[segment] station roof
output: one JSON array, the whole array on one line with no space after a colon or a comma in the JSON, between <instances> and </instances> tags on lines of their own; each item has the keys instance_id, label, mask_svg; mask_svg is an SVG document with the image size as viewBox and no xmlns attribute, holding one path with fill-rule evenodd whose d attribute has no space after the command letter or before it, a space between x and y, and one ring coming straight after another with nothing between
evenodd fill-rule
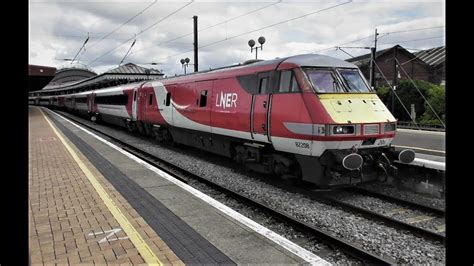
<instances>
[{"instance_id":1,"label":"station roof","mask_svg":"<svg viewBox=\"0 0 474 266\"><path fill-rule=\"evenodd\" d=\"M112 81L119 81L122 83L136 82L144 80L152 80L161 78L164 74L155 69L150 69L139 66L132 63L128 63L121 66L98 75L87 78L82 79L69 82L59 83L50 83L42 90L43 92L47 91L54 92L68 90L84 90L88 87L92 86L97 87L108 86L106 85Z\"/></svg>"},{"instance_id":2,"label":"station roof","mask_svg":"<svg viewBox=\"0 0 474 266\"><path fill-rule=\"evenodd\" d=\"M36 65L31 65L30 63L29 67L28 84L28 91L35 91L40 90L46 86L53 78L55 76L56 68L52 67Z\"/></svg>"},{"instance_id":3,"label":"station roof","mask_svg":"<svg viewBox=\"0 0 474 266\"><path fill-rule=\"evenodd\" d=\"M350 62L358 66L359 67L369 64L371 59L371 53L367 53L369 54L366 54L355 57L346 60L344 61ZM410 54L412 54L400 45L395 45L395 46L385 49L377 51L376 50L376 54L375 58L376 58L396 48L400 50L405 51Z\"/></svg>"},{"instance_id":4,"label":"station roof","mask_svg":"<svg viewBox=\"0 0 474 266\"><path fill-rule=\"evenodd\" d=\"M445 46L441 46L439 47L433 48L416 52L413 54L423 61L433 67L436 67L444 63L445 63L446 58L445 57L445 50L446 52Z\"/></svg>"}]
</instances>

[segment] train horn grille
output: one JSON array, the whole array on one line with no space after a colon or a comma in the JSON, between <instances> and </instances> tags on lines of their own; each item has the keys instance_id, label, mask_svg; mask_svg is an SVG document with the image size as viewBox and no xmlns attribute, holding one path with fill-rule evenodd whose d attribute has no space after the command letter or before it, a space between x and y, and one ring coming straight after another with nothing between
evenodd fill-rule
<instances>
[{"instance_id":1,"label":"train horn grille","mask_svg":"<svg viewBox=\"0 0 474 266\"><path fill-rule=\"evenodd\" d=\"M367 124L363 126L364 131L364 135L370 135L379 134L379 124Z\"/></svg>"}]
</instances>

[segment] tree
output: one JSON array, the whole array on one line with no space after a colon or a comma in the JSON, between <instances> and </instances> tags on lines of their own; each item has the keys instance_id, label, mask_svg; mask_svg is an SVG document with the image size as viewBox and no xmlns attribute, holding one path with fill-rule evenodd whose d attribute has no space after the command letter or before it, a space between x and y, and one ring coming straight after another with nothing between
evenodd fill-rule
<instances>
[{"instance_id":1,"label":"tree","mask_svg":"<svg viewBox=\"0 0 474 266\"><path fill-rule=\"evenodd\" d=\"M384 86L377 88L376 91L377 94L383 103L388 106L388 104L390 93L390 88L387 86Z\"/></svg>"},{"instance_id":2,"label":"tree","mask_svg":"<svg viewBox=\"0 0 474 266\"><path fill-rule=\"evenodd\" d=\"M428 94L429 95L425 96L439 117L445 122L445 117L446 113L445 106L445 86L438 86L434 85L428 90ZM437 125L441 125L439 120L429 107L427 103L425 103L425 111L422 116L420 120L420 124Z\"/></svg>"},{"instance_id":3,"label":"tree","mask_svg":"<svg viewBox=\"0 0 474 266\"><path fill-rule=\"evenodd\" d=\"M400 100L395 95L395 111L393 115L400 121L412 122L410 116L411 108L411 104L414 104L417 117L416 122L419 123L429 125L442 125L435 115L431 110L416 88L417 87L428 101L441 119L445 122L445 86L438 86L429 82L418 80L414 80L413 83L409 80L402 80L397 84L396 92ZM392 91L389 86L383 86L376 89L377 94L387 107L391 111L391 103ZM404 104L408 111L405 110L399 100ZM415 83L416 87L412 84Z\"/></svg>"}]
</instances>

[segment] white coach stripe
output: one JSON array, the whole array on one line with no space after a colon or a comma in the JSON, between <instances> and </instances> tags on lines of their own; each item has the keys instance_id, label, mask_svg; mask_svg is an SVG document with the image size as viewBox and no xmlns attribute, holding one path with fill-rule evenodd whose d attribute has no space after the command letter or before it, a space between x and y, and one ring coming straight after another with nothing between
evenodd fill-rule
<instances>
[{"instance_id":1,"label":"white coach stripe","mask_svg":"<svg viewBox=\"0 0 474 266\"><path fill-rule=\"evenodd\" d=\"M56 113L51 112L90 135L121 153L152 171L185 190L209 204L224 213L274 242L304 260L313 265L329 265L331 264L321 258L269 229L244 216L223 204L184 183L133 155L127 152L113 144L71 121Z\"/></svg>"}]
</instances>

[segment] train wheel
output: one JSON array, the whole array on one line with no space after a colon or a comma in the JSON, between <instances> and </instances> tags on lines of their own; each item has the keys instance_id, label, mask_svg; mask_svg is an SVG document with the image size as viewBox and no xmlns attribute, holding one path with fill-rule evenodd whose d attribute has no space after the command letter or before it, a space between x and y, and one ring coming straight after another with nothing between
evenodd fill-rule
<instances>
[{"instance_id":1,"label":"train wheel","mask_svg":"<svg viewBox=\"0 0 474 266\"><path fill-rule=\"evenodd\" d=\"M161 134L165 143L169 144L173 146L174 146L175 142L174 144L173 138L171 134L168 129L165 128L161 130L162 134Z\"/></svg>"},{"instance_id":2,"label":"train wheel","mask_svg":"<svg viewBox=\"0 0 474 266\"><path fill-rule=\"evenodd\" d=\"M142 135L146 134L145 133L145 132L142 122L138 121L137 121L136 125L139 133Z\"/></svg>"},{"instance_id":3,"label":"train wheel","mask_svg":"<svg viewBox=\"0 0 474 266\"><path fill-rule=\"evenodd\" d=\"M233 159L236 163L241 164L243 164L245 160L245 148L240 145L234 147L234 152Z\"/></svg>"}]
</instances>

